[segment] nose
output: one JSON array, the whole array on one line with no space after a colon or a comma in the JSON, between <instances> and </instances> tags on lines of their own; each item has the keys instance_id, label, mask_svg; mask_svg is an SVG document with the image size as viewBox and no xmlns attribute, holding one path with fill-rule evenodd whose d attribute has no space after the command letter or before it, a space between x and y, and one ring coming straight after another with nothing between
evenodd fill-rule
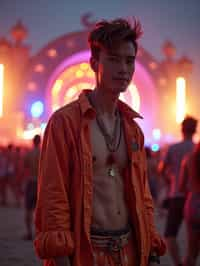
<instances>
[{"instance_id":1,"label":"nose","mask_svg":"<svg viewBox=\"0 0 200 266\"><path fill-rule=\"evenodd\" d=\"M127 73L128 71L128 67L125 61L123 59L119 65L119 73Z\"/></svg>"}]
</instances>

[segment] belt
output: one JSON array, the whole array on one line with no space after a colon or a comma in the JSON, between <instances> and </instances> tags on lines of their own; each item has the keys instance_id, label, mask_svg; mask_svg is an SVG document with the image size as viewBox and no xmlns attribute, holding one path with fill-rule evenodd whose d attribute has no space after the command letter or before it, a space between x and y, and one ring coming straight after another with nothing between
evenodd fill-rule
<instances>
[{"instance_id":1,"label":"belt","mask_svg":"<svg viewBox=\"0 0 200 266\"><path fill-rule=\"evenodd\" d=\"M91 232L91 241L93 246L96 247L105 249L109 251L110 252L117 252L121 250L128 242L131 236L131 231L130 227L127 228L123 230L111 231L109 231L96 229L92 229Z\"/></svg>"}]
</instances>

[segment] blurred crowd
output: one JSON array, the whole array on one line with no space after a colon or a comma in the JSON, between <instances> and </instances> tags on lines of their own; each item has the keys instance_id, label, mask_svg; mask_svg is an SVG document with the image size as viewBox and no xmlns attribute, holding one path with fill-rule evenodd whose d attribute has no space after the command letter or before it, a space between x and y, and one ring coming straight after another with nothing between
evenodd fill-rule
<instances>
[{"instance_id":1,"label":"blurred crowd","mask_svg":"<svg viewBox=\"0 0 200 266\"><path fill-rule=\"evenodd\" d=\"M39 162L40 150L40 144L41 140L39 135L35 135L33 139L33 144L31 148L25 147L21 147L10 144L6 147L1 146L0 149L0 206L8 206L23 207L25 210L25 215L24 219L26 231L26 233L23 237L24 240L32 240L33 238L32 228L33 222L33 215L34 209L36 205L37 195L37 179Z\"/></svg>"},{"instance_id":2,"label":"blurred crowd","mask_svg":"<svg viewBox=\"0 0 200 266\"><path fill-rule=\"evenodd\" d=\"M149 183L152 196L158 209L162 210L166 210L166 221L164 234L166 241L169 253L172 259L174 266L196 266L197 258L200 252L200 142L196 146L193 139L197 126L197 120L192 117L186 117L183 121L181 125L182 140L169 146L168 148L157 153L152 153L150 149L146 147ZM181 257L177 235L184 219L186 226L187 249L185 258Z\"/></svg>"},{"instance_id":3,"label":"blurred crowd","mask_svg":"<svg viewBox=\"0 0 200 266\"><path fill-rule=\"evenodd\" d=\"M25 162L24 164L25 157L29 150L29 148L25 147L14 146L13 144L9 144L7 147L1 146L0 149L0 204L4 206L9 204L8 203L8 191L10 190L14 199L14 203L16 207L20 207L22 203L23 199L25 186L27 179L28 175L27 170L25 167Z\"/></svg>"}]
</instances>

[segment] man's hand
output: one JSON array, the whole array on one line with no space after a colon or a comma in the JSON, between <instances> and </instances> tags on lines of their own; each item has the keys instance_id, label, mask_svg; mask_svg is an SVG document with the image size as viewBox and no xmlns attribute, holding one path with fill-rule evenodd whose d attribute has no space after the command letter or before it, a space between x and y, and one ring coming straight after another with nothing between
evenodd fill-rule
<instances>
[{"instance_id":1,"label":"man's hand","mask_svg":"<svg viewBox=\"0 0 200 266\"><path fill-rule=\"evenodd\" d=\"M148 266L158 266L160 263L160 257L156 255L157 254L153 252L153 253L150 254L149 258L149 262Z\"/></svg>"}]
</instances>

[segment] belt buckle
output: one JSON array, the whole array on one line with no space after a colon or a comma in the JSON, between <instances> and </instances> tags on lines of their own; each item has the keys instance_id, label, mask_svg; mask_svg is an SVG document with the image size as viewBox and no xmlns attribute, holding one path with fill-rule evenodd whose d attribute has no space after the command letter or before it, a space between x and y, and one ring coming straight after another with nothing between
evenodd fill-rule
<instances>
[{"instance_id":1,"label":"belt buckle","mask_svg":"<svg viewBox=\"0 0 200 266\"><path fill-rule=\"evenodd\" d=\"M117 252L121 250L122 246L122 239L118 237L111 237L113 238L109 241L108 246L108 248L110 252Z\"/></svg>"}]
</instances>

